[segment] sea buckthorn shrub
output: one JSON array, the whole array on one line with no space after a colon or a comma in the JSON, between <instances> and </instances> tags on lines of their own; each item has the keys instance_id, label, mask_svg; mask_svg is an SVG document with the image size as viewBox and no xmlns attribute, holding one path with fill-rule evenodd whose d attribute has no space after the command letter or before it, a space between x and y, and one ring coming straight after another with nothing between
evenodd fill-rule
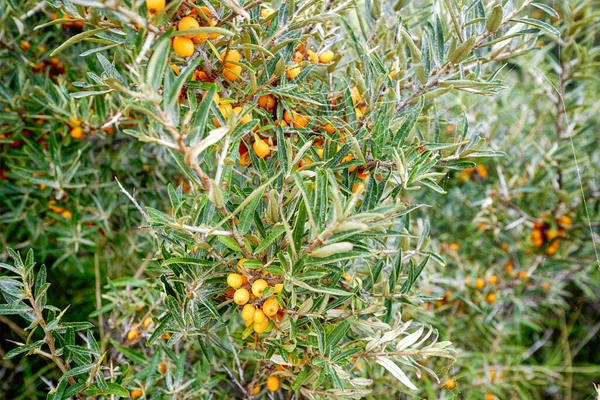
<instances>
[{"instance_id":1,"label":"sea buckthorn shrub","mask_svg":"<svg viewBox=\"0 0 600 400\"><path fill-rule=\"evenodd\" d=\"M485 183L496 182L489 159L514 160L502 152L520 143L524 121L497 117L518 104L529 112L528 93L550 89L534 79L510 91L522 59L551 74L557 58L535 56L541 47L549 55L563 47L558 36L578 40L588 8L559 10L573 23L555 22L556 9L527 0L502 2L312 1L123 1L67 0L39 5L7 3L4 18L9 26L3 44L2 114L2 235L7 261L3 263L1 315L15 340L3 358L23 361L25 372L9 365L28 384L19 390L23 397L76 398L271 398L395 398L405 395L443 397L469 380L468 396L504 396L502 383L488 384L480 375L506 382L505 360L485 356L493 330L481 307L518 306L529 319L537 318L531 311L529 294L507 301L505 292L488 289L505 283L504 272L525 282L536 268L484 271L483 260L526 264L538 257L557 257L587 215L577 207L575 185L585 194L593 186L574 179L555 203L535 198L542 212L518 222L519 238L503 232L508 248L476 250L488 226L511 220L514 210L537 206L531 198L502 203L502 220L464 207ZM542 159L554 173L570 161L566 140L561 157L547 157L534 145L518 160ZM573 248L582 267L591 265L589 241L582 237ZM51 288L70 288L71 275L89 279L73 299ZM535 130L551 125L552 116L593 115L594 109L565 112L544 114ZM514 337L537 325L512 315ZM462 313L447 314L453 291L464 300ZM563 99L571 81L582 79L577 71L560 77ZM524 182L498 180L502 197ZM566 291L540 306L569 305ZM570 67L583 51L575 45L562 62ZM452 342L469 357L465 343L477 346L470 365ZM512 130L511 140L494 140L493 132ZM455 263L466 246L470 268ZM561 374L549 368L535 371L537 378ZM57 295L60 308L47 304L48 293ZM588 281L580 290L591 296L596 288ZM538 179L553 188L553 173ZM53 268L36 265L34 253ZM525 389L534 394L545 392L532 384ZM448 326L458 319L460 336ZM483 331L469 331L474 320ZM484 133L473 120L491 129ZM570 390L579 390L571 377Z\"/></svg>"}]
</instances>

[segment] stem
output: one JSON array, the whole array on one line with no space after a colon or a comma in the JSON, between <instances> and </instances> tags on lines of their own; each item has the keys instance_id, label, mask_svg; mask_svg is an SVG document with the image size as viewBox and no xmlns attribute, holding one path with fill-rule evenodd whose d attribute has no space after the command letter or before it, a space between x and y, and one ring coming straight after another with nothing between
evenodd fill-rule
<instances>
[{"instance_id":1,"label":"stem","mask_svg":"<svg viewBox=\"0 0 600 400\"><path fill-rule=\"evenodd\" d=\"M37 318L39 324L43 329L45 336L44 340L50 350L50 358L58 367L64 376L70 369L56 353L55 340L51 332L46 330L47 325L43 315L42 311L36 302L27 278L24 273L22 276L22 280L25 288L26 296L32 307L33 311ZM71 376L67 378L70 385L76 385L75 378ZM76 395L78 399L85 399L86 395L80 393Z\"/></svg>"}]
</instances>

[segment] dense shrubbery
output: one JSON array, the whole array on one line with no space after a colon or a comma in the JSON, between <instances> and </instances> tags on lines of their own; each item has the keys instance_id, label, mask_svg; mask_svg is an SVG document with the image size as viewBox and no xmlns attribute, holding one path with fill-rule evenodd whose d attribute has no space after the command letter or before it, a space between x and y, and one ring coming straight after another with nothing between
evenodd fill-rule
<instances>
[{"instance_id":1,"label":"dense shrubbery","mask_svg":"<svg viewBox=\"0 0 600 400\"><path fill-rule=\"evenodd\" d=\"M599 197L598 85L597 10L586 0L549 5L527 1L301 1L125 1L66 0L49 3L5 2L2 13L0 106L2 264L0 313L3 393L12 398L126 397L139 398L320 398L398 398L403 395L433 398L579 398L595 394L593 382L600 374L598 355L600 264L597 254Z\"/></svg>"}]
</instances>

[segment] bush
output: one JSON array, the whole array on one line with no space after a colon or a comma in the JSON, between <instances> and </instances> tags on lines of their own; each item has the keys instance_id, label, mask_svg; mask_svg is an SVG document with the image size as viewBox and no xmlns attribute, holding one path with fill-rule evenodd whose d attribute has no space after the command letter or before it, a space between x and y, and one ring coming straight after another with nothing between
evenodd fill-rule
<instances>
[{"instance_id":1,"label":"bush","mask_svg":"<svg viewBox=\"0 0 600 400\"><path fill-rule=\"evenodd\" d=\"M595 393L588 381L600 372L593 348L600 325L594 301L600 291L595 218L600 205L593 167L599 161L594 78L597 11L583 0L552 7L532 2L362 2L208 2L149 0L142 2L61 1L52 5L5 4L6 35L2 40L2 204L3 244L10 259L2 263L0 321L8 327L3 347L6 392L26 398L112 397L153 398L329 398L396 398L403 396L490 398L575 398Z\"/></svg>"}]
</instances>

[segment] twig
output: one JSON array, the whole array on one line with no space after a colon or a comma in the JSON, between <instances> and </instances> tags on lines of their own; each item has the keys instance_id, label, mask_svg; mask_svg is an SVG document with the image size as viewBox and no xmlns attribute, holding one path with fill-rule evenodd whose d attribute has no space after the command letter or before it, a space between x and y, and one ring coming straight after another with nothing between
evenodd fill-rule
<instances>
[{"instance_id":1,"label":"twig","mask_svg":"<svg viewBox=\"0 0 600 400\"><path fill-rule=\"evenodd\" d=\"M149 215L145 212L145 211L139 204L132 195L127 192L124 188L119 181L117 177L115 177L115 179L119 187L121 192L125 194L133 203L135 206L140 212L149 223L150 221Z\"/></svg>"}]
</instances>

